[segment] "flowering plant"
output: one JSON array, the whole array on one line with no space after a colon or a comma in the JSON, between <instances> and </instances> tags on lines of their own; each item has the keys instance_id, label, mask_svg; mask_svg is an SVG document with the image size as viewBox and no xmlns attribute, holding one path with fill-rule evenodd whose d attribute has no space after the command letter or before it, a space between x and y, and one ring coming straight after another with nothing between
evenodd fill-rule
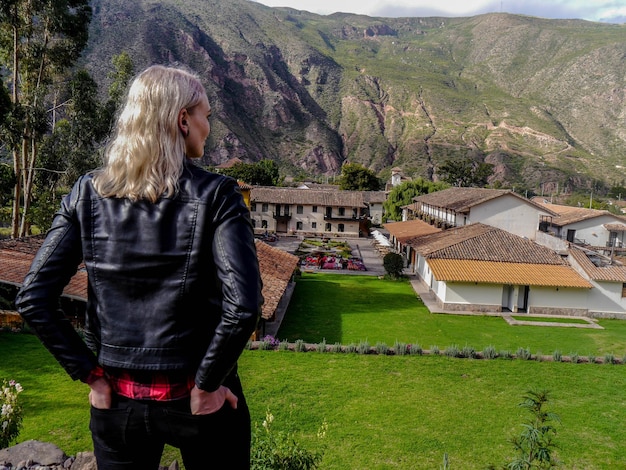
<instances>
[{"instance_id":1,"label":"flowering plant","mask_svg":"<svg viewBox=\"0 0 626 470\"><path fill-rule=\"evenodd\" d=\"M22 408L18 400L18 396L23 390L22 386L13 380L8 381L4 378L0 389L0 449L7 447L19 434L22 424Z\"/></svg>"}]
</instances>

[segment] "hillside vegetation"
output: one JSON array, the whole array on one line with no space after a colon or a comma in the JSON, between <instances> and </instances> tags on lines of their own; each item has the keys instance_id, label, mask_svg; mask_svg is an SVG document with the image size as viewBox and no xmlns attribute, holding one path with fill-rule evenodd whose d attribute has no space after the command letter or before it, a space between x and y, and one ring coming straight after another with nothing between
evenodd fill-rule
<instances>
[{"instance_id":1,"label":"hillside vegetation","mask_svg":"<svg viewBox=\"0 0 626 470\"><path fill-rule=\"evenodd\" d=\"M136 0L95 0L89 45L82 63L105 89L113 55L129 51L138 70L152 63L183 63L198 71L204 79L214 110L213 129L205 164L218 164L234 157L250 162L268 158L276 161L287 175L337 175L344 161L357 162L381 173L398 166L409 176L437 179L437 167L446 160L470 157L496 165L492 183L541 190L594 188L622 183L626 175L625 151L626 26L571 20L551 20L499 13L463 18L376 18L350 14L318 15L286 8L271 8L246 0Z\"/></svg>"}]
</instances>

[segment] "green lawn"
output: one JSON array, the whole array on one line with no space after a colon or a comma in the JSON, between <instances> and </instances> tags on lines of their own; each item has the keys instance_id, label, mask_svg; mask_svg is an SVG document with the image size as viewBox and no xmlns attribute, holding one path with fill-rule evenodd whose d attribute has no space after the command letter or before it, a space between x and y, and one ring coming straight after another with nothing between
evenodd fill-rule
<instances>
[{"instance_id":1,"label":"green lawn","mask_svg":"<svg viewBox=\"0 0 626 470\"><path fill-rule=\"evenodd\" d=\"M450 345L470 346L479 351L490 345L501 351L507 350L514 353L520 347L529 349L534 353L549 355L558 350L565 355L575 353L581 356L594 355L599 358L609 353L620 359L626 354L626 320L599 320L602 330L567 327L510 326L500 316L475 316L440 314L431 314L415 294L408 281L397 282L379 279L371 276L305 273L298 283L278 335L279 339L293 341L300 339L312 343L319 343L325 340L327 344L341 343L346 344L367 341L372 345L379 341L391 346L397 341L407 343L417 343L427 350L436 345L442 351Z\"/></svg>"},{"instance_id":2,"label":"green lawn","mask_svg":"<svg viewBox=\"0 0 626 470\"><path fill-rule=\"evenodd\" d=\"M312 448L320 444L314 434L325 419L329 424L322 470L440 469L444 454L448 454L451 470L482 469L491 464L503 464L514 455L508 439L520 433L528 413L518 406L527 390L547 389L550 393L549 409L559 415L557 455L564 463L562 468L588 470L626 468L626 402L623 398L626 387L626 366L620 365L496 359L460 359L434 355L408 356L246 350L239 363L254 425L261 423L268 408L276 417L275 427L295 430L299 441ZM611 353L620 359L626 349L626 321L599 321L605 330L509 325L498 317L431 315L413 293L408 283L387 281L367 276L311 274L301 278L279 338L284 339L346 344L366 340L371 344L402 342L421 344L425 349L437 344L442 351L451 344L470 345L479 350L488 345L514 352L519 346L549 354L555 350L601 356ZM0 376L22 382L25 417L20 440L35 439L53 442L70 455L91 448L88 426L87 386L70 380L33 335L1 332L0 337ZM162 463L169 465L178 454L170 448Z\"/></svg>"}]
</instances>

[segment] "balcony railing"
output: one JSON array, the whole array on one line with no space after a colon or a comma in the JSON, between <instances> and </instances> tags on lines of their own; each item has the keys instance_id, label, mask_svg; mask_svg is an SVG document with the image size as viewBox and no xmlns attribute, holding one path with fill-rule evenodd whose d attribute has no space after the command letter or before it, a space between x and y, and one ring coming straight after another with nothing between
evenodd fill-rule
<instances>
[{"instance_id":1,"label":"balcony railing","mask_svg":"<svg viewBox=\"0 0 626 470\"><path fill-rule=\"evenodd\" d=\"M287 221L291 219L291 213L287 213L273 212L273 218L279 221Z\"/></svg>"},{"instance_id":2,"label":"balcony railing","mask_svg":"<svg viewBox=\"0 0 626 470\"><path fill-rule=\"evenodd\" d=\"M339 215L329 214L325 214L324 216L324 220L328 220L330 221L334 220L341 221L356 221L367 218L368 217L364 215L359 217L357 216Z\"/></svg>"}]
</instances>

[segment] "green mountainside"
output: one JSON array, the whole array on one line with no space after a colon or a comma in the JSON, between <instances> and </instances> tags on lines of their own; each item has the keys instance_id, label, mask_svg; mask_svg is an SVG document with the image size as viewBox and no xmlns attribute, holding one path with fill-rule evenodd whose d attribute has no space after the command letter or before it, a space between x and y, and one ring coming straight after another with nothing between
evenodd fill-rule
<instances>
[{"instance_id":1,"label":"green mountainside","mask_svg":"<svg viewBox=\"0 0 626 470\"><path fill-rule=\"evenodd\" d=\"M499 13L466 18L377 18L347 14L322 16L286 8L271 8L246 0L134 0L95 0L89 45L82 63L105 90L113 56L127 50L139 70L152 63L185 63L203 76L214 111L206 164L218 164L234 157L251 162L265 158L274 159L287 174L338 175L343 161L358 162L386 176L392 167L400 167L407 176L437 179L437 166L449 159L469 157L496 165L492 182L550 192L557 186L563 189L581 189L622 183L626 176L626 26L571 20L550 20Z\"/></svg>"}]
</instances>

